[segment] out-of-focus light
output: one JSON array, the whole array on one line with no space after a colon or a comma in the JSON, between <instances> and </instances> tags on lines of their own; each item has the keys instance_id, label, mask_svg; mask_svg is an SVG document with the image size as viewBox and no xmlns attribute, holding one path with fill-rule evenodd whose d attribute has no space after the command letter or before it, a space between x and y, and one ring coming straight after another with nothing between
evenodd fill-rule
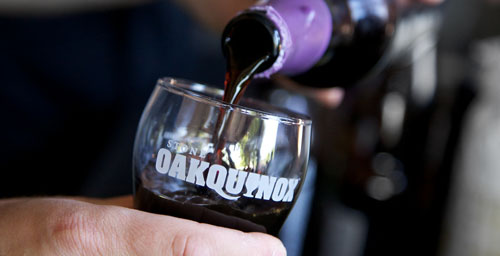
<instances>
[{"instance_id":1,"label":"out-of-focus light","mask_svg":"<svg viewBox=\"0 0 500 256\"><path fill-rule=\"evenodd\" d=\"M419 44L415 46L412 52L413 63L412 70L413 68L412 80L411 93L413 101L420 106L424 106L430 103L435 94L437 78L436 74L437 66L437 55L435 45L436 40L433 34L426 34L426 36L422 36L419 40Z\"/></svg>"},{"instance_id":2,"label":"out-of-focus light","mask_svg":"<svg viewBox=\"0 0 500 256\"><path fill-rule=\"evenodd\" d=\"M368 180L367 187L367 192L369 196L377 200L383 201L388 199L392 197L395 193L395 189L394 184L389 178L380 176L373 176Z\"/></svg>"},{"instance_id":3,"label":"out-of-focus light","mask_svg":"<svg viewBox=\"0 0 500 256\"><path fill-rule=\"evenodd\" d=\"M372 167L375 172L376 173L380 175L385 175L386 176L396 169L396 159L391 155L387 153L383 152L380 152L382 153L379 153L373 158L372 163Z\"/></svg>"},{"instance_id":4,"label":"out-of-focus light","mask_svg":"<svg viewBox=\"0 0 500 256\"><path fill-rule=\"evenodd\" d=\"M407 178L403 171L403 165L397 158L390 154L385 152L380 152L373 157L372 162L372 168L376 175L369 178L366 184L366 192L371 198L382 201L387 200L396 195L404 191L407 185Z\"/></svg>"},{"instance_id":5,"label":"out-of-focus light","mask_svg":"<svg viewBox=\"0 0 500 256\"><path fill-rule=\"evenodd\" d=\"M382 138L385 144L390 147L397 143L399 141L402 131L405 116L406 108L406 100L400 93L396 92L390 92L385 96L383 100L382 111Z\"/></svg>"}]
</instances>

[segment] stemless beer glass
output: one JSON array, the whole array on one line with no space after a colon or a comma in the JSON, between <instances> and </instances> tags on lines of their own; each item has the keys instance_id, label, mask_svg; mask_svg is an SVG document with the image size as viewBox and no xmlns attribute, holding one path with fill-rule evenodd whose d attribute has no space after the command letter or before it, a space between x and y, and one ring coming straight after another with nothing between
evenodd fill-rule
<instances>
[{"instance_id":1,"label":"stemless beer glass","mask_svg":"<svg viewBox=\"0 0 500 256\"><path fill-rule=\"evenodd\" d=\"M268 233L276 236L297 198L306 173L309 152L311 132L311 122L308 117L275 107L256 101L243 99L239 105L226 104L221 99L223 92L204 85L172 78L166 78L159 80L143 113L136 136L133 159L134 187L134 207L141 210L173 216L249 232L255 231Z\"/></svg>"}]
</instances>

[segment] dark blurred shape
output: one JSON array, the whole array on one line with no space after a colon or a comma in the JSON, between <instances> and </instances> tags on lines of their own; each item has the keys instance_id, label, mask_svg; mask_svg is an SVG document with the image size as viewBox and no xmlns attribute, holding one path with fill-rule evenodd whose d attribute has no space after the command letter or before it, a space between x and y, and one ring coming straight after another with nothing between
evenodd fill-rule
<instances>
[{"instance_id":1,"label":"dark blurred shape","mask_svg":"<svg viewBox=\"0 0 500 256\"><path fill-rule=\"evenodd\" d=\"M163 1L140 6L109 11L91 12L62 16L30 18L0 17L0 81L2 85L0 89L0 140L2 145L0 156L2 175L0 182L0 198L13 196L62 194L66 195L107 196L131 193L131 165L133 140L140 115L157 79L164 76L186 77L198 81L222 86L224 70L224 64L217 37L206 32L197 25L180 9L167 1Z\"/></svg>"},{"instance_id":2,"label":"dark blurred shape","mask_svg":"<svg viewBox=\"0 0 500 256\"><path fill-rule=\"evenodd\" d=\"M462 126L465 113L476 94L475 85L462 81L452 84L443 84L438 68L441 47L437 47L442 10L412 13L399 23L392 47L390 64L378 75L346 91L344 101L337 110L327 111L317 104L312 114L316 122L314 155L318 158L318 174L317 189L304 255L437 255L441 242L442 228L457 145L462 132Z\"/></svg>"},{"instance_id":3,"label":"dark blurred shape","mask_svg":"<svg viewBox=\"0 0 500 256\"><path fill-rule=\"evenodd\" d=\"M500 85L500 2L493 0L470 1L462 0L455 0L448 10L444 25L447 30L443 30L443 39L441 43L441 59L442 83L451 86L458 84L463 84L477 89L477 96L466 113L463 126L464 131L457 148L457 156L454 162L454 173L452 180L449 199L441 242L440 255L449 256L482 255L497 255L500 250L499 238L500 234L500 228L498 219L500 215L500 194L498 188L500 161L499 155L500 149Z\"/></svg>"}]
</instances>

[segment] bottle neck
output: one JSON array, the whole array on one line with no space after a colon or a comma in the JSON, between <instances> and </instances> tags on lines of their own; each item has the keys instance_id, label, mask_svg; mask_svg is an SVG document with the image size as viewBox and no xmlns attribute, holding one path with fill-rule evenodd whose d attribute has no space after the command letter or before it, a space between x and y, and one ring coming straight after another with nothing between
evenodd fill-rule
<instances>
[{"instance_id":1,"label":"bottle neck","mask_svg":"<svg viewBox=\"0 0 500 256\"><path fill-rule=\"evenodd\" d=\"M241 64L245 65L265 53L271 53L270 57L257 71L256 77L268 77L273 74L279 72L289 75L294 75L302 73L312 68L324 55L328 48L332 34L332 16L328 6L324 0L289 0L285 1L273 0L264 5L255 6L233 18L227 26L223 33L222 46L226 59L235 61Z\"/></svg>"},{"instance_id":2,"label":"bottle neck","mask_svg":"<svg viewBox=\"0 0 500 256\"><path fill-rule=\"evenodd\" d=\"M345 70L359 69L361 73L355 75L356 79L366 74L380 59L394 32L395 10L394 0L270 0L266 4L255 6L235 17L228 25L224 33L223 47L226 55L227 47L224 43L230 32L243 38L242 43L233 47L250 59L256 45L260 46L273 47L273 54L269 60L258 69L256 77L268 77L277 72L293 76L297 76L315 67L324 67L331 72L339 71L338 77L351 76L351 72L345 72ZM365 67L358 67L361 62L366 63ZM348 67L342 67L346 63L354 63ZM331 61L336 63L332 68Z\"/></svg>"}]
</instances>

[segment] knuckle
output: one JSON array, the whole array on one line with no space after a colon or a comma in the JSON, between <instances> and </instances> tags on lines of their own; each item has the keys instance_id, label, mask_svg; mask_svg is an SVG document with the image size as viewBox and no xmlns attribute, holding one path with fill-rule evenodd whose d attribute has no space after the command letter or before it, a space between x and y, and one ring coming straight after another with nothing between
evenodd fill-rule
<instances>
[{"instance_id":1,"label":"knuckle","mask_svg":"<svg viewBox=\"0 0 500 256\"><path fill-rule=\"evenodd\" d=\"M47 232L49 232L47 238L50 239L49 243L58 250L69 251L96 253L99 253L100 247L100 243L102 240L102 232L98 220L90 210L78 207L74 208L57 211L50 216L50 219Z\"/></svg>"},{"instance_id":2,"label":"knuckle","mask_svg":"<svg viewBox=\"0 0 500 256\"><path fill-rule=\"evenodd\" d=\"M193 256L196 255L210 255L210 248L207 243L207 237L201 237L200 235L191 233L178 233L172 238L171 251L171 255Z\"/></svg>"}]
</instances>

